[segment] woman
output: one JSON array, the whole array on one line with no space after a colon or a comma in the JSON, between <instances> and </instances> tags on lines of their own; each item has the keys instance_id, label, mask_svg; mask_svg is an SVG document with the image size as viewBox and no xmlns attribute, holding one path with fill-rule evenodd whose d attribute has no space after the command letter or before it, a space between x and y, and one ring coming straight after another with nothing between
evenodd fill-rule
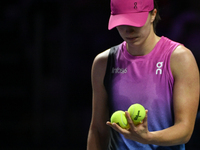
<instances>
[{"instance_id":1,"label":"woman","mask_svg":"<svg viewBox=\"0 0 200 150\"><path fill-rule=\"evenodd\" d=\"M154 29L155 25L155 18L158 18L157 7L152 0L111 0L111 14L109 22L109 29L116 27L124 42L105 51L96 56L93 63L92 70L93 106L92 118L89 132L87 150L105 149L114 150L134 149L141 150L168 149L185 150L184 144L188 142L193 132L198 105L199 97L199 71L195 60L190 50L182 45L167 38L157 36ZM127 110L130 105L136 103L140 103L146 108L146 116L142 123L136 126L133 123ZM113 112L120 110L126 111L126 115L130 128L128 129L123 129L115 123L112 124L108 121Z\"/></svg>"}]
</instances>

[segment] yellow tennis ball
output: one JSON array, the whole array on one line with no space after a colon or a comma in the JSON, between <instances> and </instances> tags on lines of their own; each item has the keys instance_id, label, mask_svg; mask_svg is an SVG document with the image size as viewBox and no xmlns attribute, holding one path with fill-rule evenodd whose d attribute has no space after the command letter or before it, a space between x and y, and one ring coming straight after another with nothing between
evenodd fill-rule
<instances>
[{"instance_id":1,"label":"yellow tennis ball","mask_svg":"<svg viewBox=\"0 0 200 150\"><path fill-rule=\"evenodd\" d=\"M145 108L140 104L137 103L132 105L128 108L128 111L134 124L137 125L141 123L142 123L143 119L145 118L146 114Z\"/></svg>"},{"instance_id":2,"label":"yellow tennis ball","mask_svg":"<svg viewBox=\"0 0 200 150\"><path fill-rule=\"evenodd\" d=\"M112 114L110 121L111 119L111 123L115 123L119 125L121 127L125 129L129 128L129 125L125 115L125 112L120 110L117 111Z\"/></svg>"}]
</instances>

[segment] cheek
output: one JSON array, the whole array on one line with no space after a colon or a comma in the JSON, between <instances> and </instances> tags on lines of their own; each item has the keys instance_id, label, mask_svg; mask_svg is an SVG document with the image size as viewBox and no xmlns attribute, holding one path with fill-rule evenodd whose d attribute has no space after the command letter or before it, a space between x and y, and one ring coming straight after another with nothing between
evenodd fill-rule
<instances>
[{"instance_id":1,"label":"cheek","mask_svg":"<svg viewBox=\"0 0 200 150\"><path fill-rule=\"evenodd\" d=\"M152 22L151 24L151 18L149 17L145 25L140 29L140 33L144 35L145 36L149 35L151 31L151 26Z\"/></svg>"},{"instance_id":2,"label":"cheek","mask_svg":"<svg viewBox=\"0 0 200 150\"><path fill-rule=\"evenodd\" d=\"M151 27L149 26L143 26L143 28L141 28L140 32L142 36L146 36L145 37L149 35L151 30Z\"/></svg>"},{"instance_id":3,"label":"cheek","mask_svg":"<svg viewBox=\"0 0 200 150\"><path fill-rule=\"evenodd\" d=\"M124 33L123 30L117 29L119 34L122 38L124 37Z\"/></svg>"}]
</instances>

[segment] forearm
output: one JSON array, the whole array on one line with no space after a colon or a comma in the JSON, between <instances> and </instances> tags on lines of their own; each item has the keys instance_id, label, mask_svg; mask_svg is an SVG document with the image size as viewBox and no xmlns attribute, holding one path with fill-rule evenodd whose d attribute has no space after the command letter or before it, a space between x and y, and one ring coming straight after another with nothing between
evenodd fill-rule
<instances>
[{"instance_id":1,"label":"forearm","mask_svg":"<svg viewBox=\"0 0 200 150\"><path fill-rule=\"evenodd\" d=\"M106 135L104 136L99 133L98 130L94 129L90 129L89 131L87 145L87 150L103 150L107 149L108 141L108 136Z\"/></svg>"},{"instance_id":2,"label":"forearm","mask_svg":"<svg viewBox=\"0 0 200 150\"><path fill-rule=\"evenodd\" d=\"M189 129L188 128L186 125L180 123L173 126L163 130L152 132L149 133L149 139L148 143L162 146L171 146L176 145L183 144L188 142L191 136L192 131ZM193 131L193 128L192 129Z\"/></svg>"},{"instance_id":3,"label":"forearm","mask_svg":"<svg viewBox=\"0 0 200 150\"><path fill-rule=\"evenodd\" d=\"M93 131L90 131L88 137L87 146L87 150L100 150L101 148L100 149L100 145L97 135L96 137L94 133L91 132Z\"/></svg>"}]
</instances>

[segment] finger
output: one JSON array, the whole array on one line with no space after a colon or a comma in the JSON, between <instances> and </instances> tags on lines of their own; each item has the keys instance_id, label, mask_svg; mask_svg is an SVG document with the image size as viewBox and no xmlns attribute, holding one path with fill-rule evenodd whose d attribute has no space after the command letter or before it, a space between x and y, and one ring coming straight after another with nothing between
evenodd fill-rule
<instances>
[{"instance_id":1,"label":"finger","mask_svg":"<svg viewBox=\"0 0 200 150\"><path fill-rule=\"evenodd\" d=\"M112 126L112 123L108 121L105 123L109 126Z\"/></svg>"},{"instance_id":2,"label":"finger","mask_svg":"<svg viewBox=\"0 0 200 150\"><path fill-rule=\"evenodd\" d=\"M108 120L106 123L106 124L111 127L118 132L122 134L125 134L127 130L120 127L118 124L109 122Z\"/></svg>"},{"instance_id":3,"label":"finger","mask_svg":"<svg viewBox=\"0 0 200 150\"><path fill-rule=\"evenodd\" d=\"M144 117L143 123L147 123L148 115L148 110L144 110L146 111L145 119Z\"/></svg>"},{"instance_id":4,"label":"finger","mask_svg":"<svg viewBox=\"0 0 200 150\"><path fill-rule=\"evenodd\" d=\"M120 129L120 126L118 124L109 122L108 120L106 123L106 124L114 129L118 129L118 126Z\"/></svg>"},{"instance_id":5,"label":"finger","mask_svg":"<svg viewBox=\"0 0 200 150\"><path fill-rule=\"evenodd\" d=\"M131 130L135 130L135 126L131 118L129 113L126 111L125 110L125 114L129 125L129 127Z\"/></svg>"}]
</instances>

